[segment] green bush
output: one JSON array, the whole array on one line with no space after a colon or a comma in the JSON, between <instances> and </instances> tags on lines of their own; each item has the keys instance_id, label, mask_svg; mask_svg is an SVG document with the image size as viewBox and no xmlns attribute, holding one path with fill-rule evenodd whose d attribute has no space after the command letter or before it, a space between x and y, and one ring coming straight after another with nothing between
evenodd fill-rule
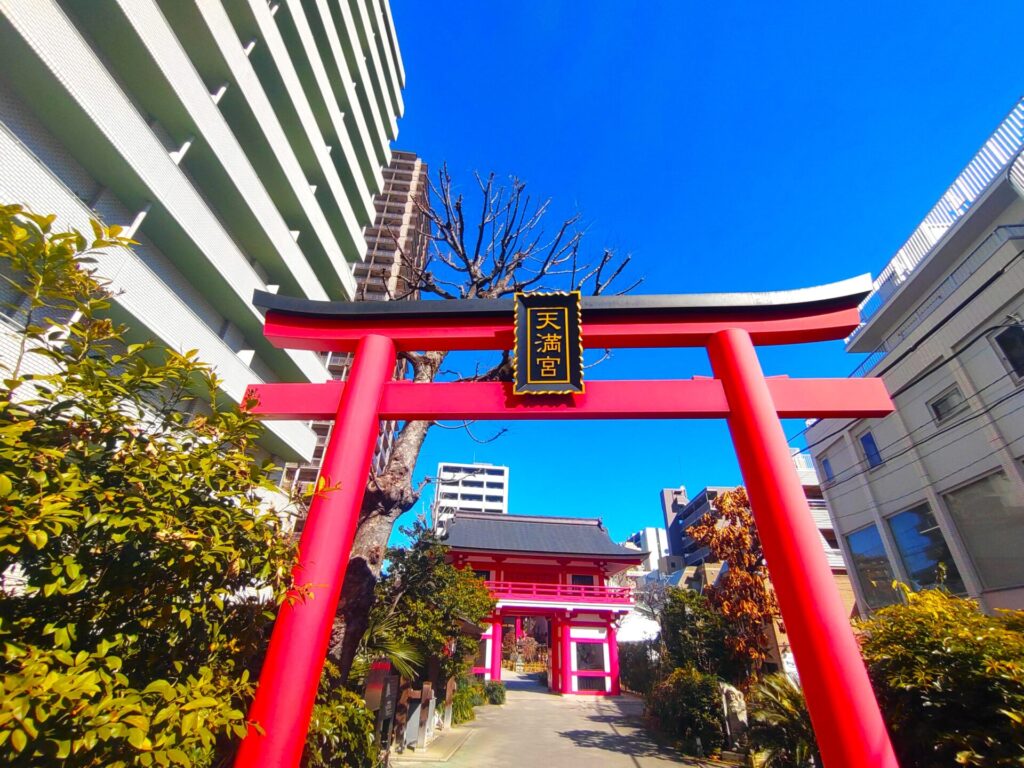
<instances>
[{"instance_id":1,"label":"green bush","mask_svg":"<svg viewBox=\"0 0 1024 768\"><path fill-rule=\"evenodd\" d=\"M77 232L53 232L53 217L36 216L16 206L0 206L0 278L4 283L4 313L19 326L20 355L0 374L0 563L5 582L0 594L0 764L11 766L208 766L221 762L246 732L246 715L254 687L247 671L257 666L275 603L286 590L294 551L275 514L265 508L259 494L273 489L266 466L254 457L260 427L250 416L217 406L218 381L193 353L180 354L149 344L130 344L123 330L106 318L110 306L100 282L89 270L89 249L131 246L116 229L94 224L91 239Z\"/></svg>"},{"instance_id":2,"label":"green bush","mask_svg":"<svg viewBox=\"0 0 1024 768\"><path fill-rule=\"evenodd\" d=\"M666 675L665 667L666 657L665 649L661 642L655 641L621 642L618 647L619 655L620 683L625 689L644 696L648 695L656 683Z\"/></svg>"},{"instance_id":3,"label":"green bush","mask_svg":"<svg viewBox=\"0 0 1024 768\"><path fill-rule=\"evenodd\" d=\"M676 669L666 678L654 686L647 699L649 713L655 717L659 728L668 735L680 741L685 753L694 754L697 750L696 742L699 737L704 754L709 754L720 749L724 741L721 700L716 677L702 673L692 666Z\"/></svg>"},{"instance_id":4,"label":"green bush","mask_svg":"<svg viewBox=\"0 0 1024 768\"><path fill-rule=\"evenodd\" d=\"M480 706L486 703L485 689L483 683L474 679L468 685L470 700L473 707Z\"/></svg>"},{"instance_id":5,"label":"green bush","mask_svg":"<svg viewBox=\"0 0 1024 768\"><path fill-rule=\"evenodd\" d=\"M303 768L332 768L343 765L347 768L374 768L378 763L378 750L374 742L375 722L375 713L367 709L363 700L357 693L338 687L329 695L319 699L313 710L303 761Z\"/></svg>"},{"instance_id":6,"label":"green bush","mask_svg":"<svg viewBox=\"0 0 1024 768\"><path fill-rule=\"evenodd\" d=\"M808 764L821 765L815 737L802 691L786 674L778 673L766 677L754 686L748 705L750 726L748 731L751 743L755 750L764 752L765 768L807 768Z\"/></svg>"},{"instance_id":7,"label":"green bush","mask_svg":"<svg viewBox=\"0 0 1024 768\"><path fill-rule=\"evenodd\" d=\"M506 700L506 686L504 682L498 681L490 681L484 684L484 696L488 704L497 705L504 704Z\"/></svg>"},{"instance_id":8,"label":"green bush","mask_svg":"<svg viewBox=\"0 0 1024 768\"><path fill-rule=\"evenodd\" d=\"M949 765L1022 766L1024 760L1024 611L1004 612L994 617L983 614L975 601L953 596L941 588L915 592L903 587L905 602L885 608L859 623L865 660L902 768L920 768Z\"/></svg>"},{"instance_id":9,"label":"green bush","mask_svg":"<svg viewBox=\"0 0 1024 768\"><path fill-rule=\"evenodd\" d=\"M460 680L453 695L452 704L452 723L459 724L471 721L475 718L474 706L475 692L474 686L466 681Z\"/></svg>"}]
</instances>

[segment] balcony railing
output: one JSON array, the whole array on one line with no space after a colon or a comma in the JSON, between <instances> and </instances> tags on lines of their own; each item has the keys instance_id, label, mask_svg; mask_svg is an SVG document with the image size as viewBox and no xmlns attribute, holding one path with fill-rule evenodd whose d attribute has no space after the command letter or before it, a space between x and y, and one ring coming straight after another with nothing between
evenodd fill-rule
<instances>
[{"instance_id":1,"label":"balcony railing","mask_svg":"<svg viewBox=\"0 0 1024 768\"><path fill-rule=\"evenodd\" d=\"M910 276L952 226L965 215L993 180L1007 169L1024 147L1024 98L1014 107L903 245L896 253L874 282L873 291L860 306L862 317L866 323L873 316ZM1016 163L1011 170L1011 181L1017 183L1024 180L1024 170ZM859 332L857 328L847 341L852 341Z\"/></svg>"},{"instance_id":2,"label":"balcony railing","mask_svg":"<svg viewBox=\"0 0 1024 768\"><path fill-rule=\"evenodd\" d=\"M632 604L632 590L628 587L555 584L523 582L487 581L486 584L496 600L530 600L542 602L575 602Z\"/></svg>"}]
</instances>

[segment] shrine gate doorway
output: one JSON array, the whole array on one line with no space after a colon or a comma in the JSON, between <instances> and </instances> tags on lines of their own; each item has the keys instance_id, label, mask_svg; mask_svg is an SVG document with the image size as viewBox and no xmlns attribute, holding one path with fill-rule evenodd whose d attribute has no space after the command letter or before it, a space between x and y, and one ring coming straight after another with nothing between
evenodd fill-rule
<instances>
[{"instance_id":1,"label":"shrine gate doorway","mask_svg":"<svg viewBox=\"0 0 1024 768\"><path fill-rule=\"evenodd\" d=\"M706 347L715 378L587 382L585 393L566 395L516 395L512 382L422 383L392 380L398 351L514 349L512 300L366 302L319 302L257 293L256 304L266 309L265 334L272 343L284 348L355 352L348 382L253 385L247 394L253 412L268 419L336 420L320 469L329 490L313 496L295 567L296 596L280 607L250 715L251 725L234 765L244 768L298 768L381 420L502 419L726 418L826 768L897 768L894 753L843 605L829 568L783 433L780 418L875 417L889 413L893 406L881 380L765 378L754 345L790 344L844 338L860 324L858 306L872 286L868 274L839 283L786 292L657 296L586 297L582 304L582 344L589 348Z\"/></svg>"}]
</instances>

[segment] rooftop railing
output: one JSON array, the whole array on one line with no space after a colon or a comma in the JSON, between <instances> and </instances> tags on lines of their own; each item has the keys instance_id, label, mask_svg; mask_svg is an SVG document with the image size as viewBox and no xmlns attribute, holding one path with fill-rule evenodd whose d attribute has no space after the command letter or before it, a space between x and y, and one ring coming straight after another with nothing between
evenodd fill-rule
<instances>
[{"instance_id":1,"label":"rooftop railing","mask_svg":"<svg viewBox=\"0 0 1024 768\"><path fill-rule=\"evenodd\" d=\"M953 225L964 216L993 180L1007 169L1024 147L1024 97L1010 112L893 257L874 282L872 291L860 307L863 320L867 322L911 275ZM1024 184L1024 167L1013 166L1010 180ZM851 335L847 343L856 337L860 329L856 329Z\"/></svg>"},{"instance_id":2,"label":"rooftop railing","mask_svg":"<svg viewBox=\"0 0 1024 768\"><path fill-rule=\"evenodd\" d=\"M929 317L948 297L977 271L1003 244L1012 239L1024 238L1024 225L999 226L987 237L941 282L921 301L911 314L891 333L887 335L883 342L865 358L853 372L850 377L865 376L890 352L894 349Z\"/></svg>"},{"instance_id":3,"label":"rooftop railing","mask_svg":"<svg viewBox=\"0 0 1024 768\"><path fill-rule=\"evenodd\" d=\"M632 604L632 590L628 587L579 585L522 582L488 581L485 583L495 599L526 600L533 600L541 602L575 602Z\"/></svg>"}]
</instances>

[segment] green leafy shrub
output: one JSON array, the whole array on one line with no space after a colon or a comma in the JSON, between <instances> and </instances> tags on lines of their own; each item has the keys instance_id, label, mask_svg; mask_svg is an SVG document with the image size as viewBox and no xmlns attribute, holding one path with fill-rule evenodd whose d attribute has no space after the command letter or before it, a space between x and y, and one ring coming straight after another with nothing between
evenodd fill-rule
<instances>
[{"instance_id":1,"label":"green leafy shrub","mask_svg":"<svg viewBox=\"0 0 1024 768\"><path fill-rule=\"evenodd\" d=\"M479 625L492 612L495 602L483 581L470 570L457 568L446 561L448 549L421 520L403 531L410 539L409 545L388 549L388 569L375 587L375 601L370 616L371 623L387 624L391 639L413 651L417 659L435 659L440 663L440 679L458 678L466 673L478 648L479 639L462 632L465 621Z\"/></svg>"},{"instance_id":2,"label":"green leafy shrub","mask_svg":"<svg viewBox=\"0 0 1024 768\"><path fill-rule=\"evenodd\" d=\"M498 681L488 681L483 686L485 699L488 704L495 705L505 704L506 699L506 686L504 682Z\"/></svg>"},{"instance_id":3,"label":"green leafy shrub","mask_svg":"<svg viewBox=\"0 0 1024 768\"><path fill-rule=\"evenodd\" d=\"M903 586L904 603L884 608L859 624L862 634L862 651L902 768L919 768L946 765L1021 766L1024 761L1024 611L1006 612L991 617L982 612L975 601L953 596L941 588L914 592Z\"/></svg>"},{"instance_id":4,"label":"green leafy shrub","mask_svg":"<svg viewBox=\"0 0 1024 768\"><path fill-rule=\"evenodd\" d=\"M684 751L693 755L697 750L698 737L705 755L720 749L724 741L721 702L717 679L701 672L693 666L676 669L666 678L655 685L647 698L648 712L655 717L659 728L668 735L680 741Z\"/></svg>"},{"instance_id":5,"label":"green leafy shrub","mask_svg":"<svg viewBox=\"0 0 1024 768\"><path fill-rule=\"evenodd\" d=\"M748 733L752 746L765 754L765 768L806 768L810 764L821 766L821 760L802 690L786 674L776 673L765 677L755 685L751 695L748 708L750 724Z\"/></svg>"},{"instance_id":6,"label":"green leafy shrub","mask_svg":"<svg viewBox=\"0 0 1024 768\"><path fill-rule=\"evenodd\" d=\"M327 662L312 715L302 764L303 768L332 768L343 765L347 768L373 768L379 764L377 747L374 740L376 717L359 695L340 686L337 677L337 667Z\"/></svg>"},{"instance_id":7,"label":"green leafy shrub","mask_svg":"<svg viewBox=\"0 0 1024 768\"><path fill-rule=\"evenodd\" d=\"M53 217L36 216L16 206L0 206L0 280L5 281L6 314L20 326L18 356L0 386L0 561L0 624L2 691L0 703L0 763L12 766L207 766L223 760L246 731L245 715L254 689L247 670L257 666L274 605L287 588L294 551L275 514L263 507L259 493L272 490L267 467L253 456L260 427L250 416L217 407L218 380L192 353L180 354L149 344L128 344L124 331L105 317L110 305L87 260L89 249L131 246L116 229L94 225L93 237L52 230ZM212 403L187 409L199 393Z\"/></svg>"},{"instance_id":8,"label":"green leafy shrub","mask_svg":"<svg viewBox=\"0 0 1024 768\"><path fill-rule=\"evenodd\" d=\"M619 655L620 683L625 689L645 696L649 694L656 683L665 676L666 654L664 645L659 640L649 641L625 642L619 643L618 649Z\"/></svg>"},{"instance_id":9,"label":"green leafy shrub","mask_svg":"<svg viewBox=\"0 0 1024 768\"><path fill-rule=\"evenodd\" d=\"M452 699L452 723L459 724L471 721L475 718L474 705L475 693L473 685L461 679L458 683ZM483 703L481 698L479 703Z\"/></svg>"},{"instance_id":10,"label":"green leafy shrub","mask_svg":"<svg viewBox=\"0 0 1024 768\"><path fill-rule=\"evenodd\" d=\"M485 688L483 683L475 679L473 679L468 685L470 700L473 707L484 705L486 703Z\"/></svg>"}]
</instances>

